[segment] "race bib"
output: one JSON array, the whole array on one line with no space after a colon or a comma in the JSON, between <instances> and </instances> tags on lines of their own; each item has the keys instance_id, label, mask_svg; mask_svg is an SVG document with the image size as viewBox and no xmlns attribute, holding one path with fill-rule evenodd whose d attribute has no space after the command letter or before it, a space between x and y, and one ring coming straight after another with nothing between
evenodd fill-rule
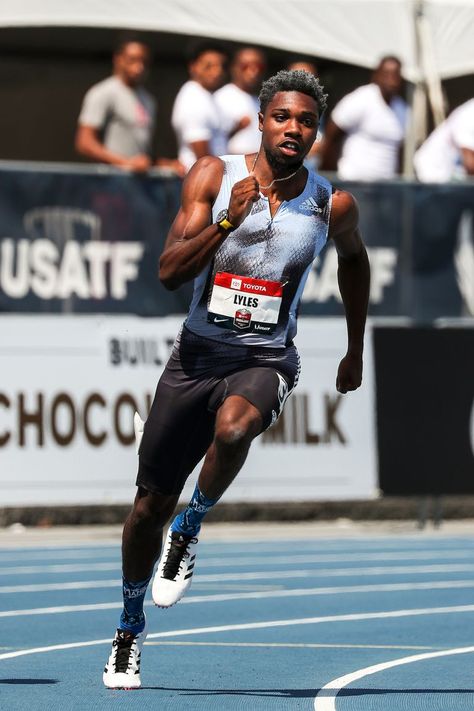
<instances>
[{"instance_id":1,"label":"race bib","mask_svg":"<svg viewBox=\"0 0 474 711\"><path fill-rule=\"evenodd\" d=\"M208 322L222 328L255 333L271 334L276 330L283 292L283 285L279 282L270 281L245 277L224 272L217 272L215 276L208 311Z\"/></svg>"}]
</instances>

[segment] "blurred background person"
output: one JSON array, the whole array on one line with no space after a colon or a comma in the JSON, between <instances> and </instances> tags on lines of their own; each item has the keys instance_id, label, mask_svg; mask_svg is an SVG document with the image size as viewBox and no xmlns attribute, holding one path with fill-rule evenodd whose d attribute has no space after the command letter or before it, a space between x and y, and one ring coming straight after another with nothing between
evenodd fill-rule
<instances>
[{"instance_id":1,"label":"blurred background person","mask_svg":"<svg viewBox=\"0 0 474 711\"><path fill-rule=\"evenodd\" d=\"M266 56L262 50L252 47L244 47L237 50L233 56L230 68L231 81L216 92L215 97L227 136L227 143L226 154L247 154L257 152L260 146L261 136L258 126L258 114L260 110L258 96L267 65Z\"/></svg>"},{"instance_id":2,"label":"blurred background person","mask_svg":"<svg viewBox=\"0 0 474 711\"><path fill-rule=\"evenodd\" d=\"M113 165L137 172L146 172L152 165L152 141L155 124L157 106L154 97L144 88L143 84L150 61L150 51L148 46L137 37L132 35L124 35L119 38L113 57L113 75L90 88L84 98L79 118L75 141L76 150L82 155L94 161ZM156 161L157 165L169 167L180 174L184 174L183 168L177 160L161 158Z\"/></svg>"},{"instance_id":3,"label":"blurred background person","mask_svg":"<svg viewBox=\"0 0 474 711\"><path fill-rule=\"evenodd\" d=\"M414 163L416 174L419 180L423 182L445 182L474 175L474 97L453 111L428 137L415 154Z\"/></svg>"},{"instance_id":4,"label":"blurred background person","mask_svg":"<svg viewBox=\"0 0 474 711\"><path fill-rule=\"evenodd\" d=\"M226 138L222 120L215 98L214 92L221 87L225 79L227 56L224 49L218 44L210 41L193 45L190 50L188 68L190 79L182 86L177 95L173 106L171 123L175 131L178 145L178 158L188 171L197 159L207 155L221 155L225 153L226 145Z\"/></svg>"},{"instance_id":5,"label":"blurred background person","mask_svg":"<svg viewBox=\"0 0 474 711\"><path fill-rule=\"evenodd\" d=\"M373 75L371 83L358 88L344 97L335 107L326 125L323 143L321 150L322 156L320 168L324 170L337 170L339 177L343 179L368 181L394 178L400 171L401 159L401 150L406 132L408 116L408 106L400 94L402 86L401 64L397 57L387 56L382 58Z\"/></svg>"},{"instance_id":6,"label":"blurred background person","mask_svg":"<svg viewBox=\"0 0 474 711\"><path fill-rule=\"evenodd\" d=\"M293 58L288 64L286 68L291 71L299 70L308 72L318 78L319 78L319 74L317 66L315 62L308 60L296 58Z\"/></svg>"},{"instance_id":7,"label":"blurred background person","mask_svg":"<svg viewBox=\"0 0 474 711\"><path fill-rule=\"evenodd\" d=\"M319 168L322 140L324 131L325 115L320 117L317 137L305 159L305 165L316 170ZM305 71L319 79L319 73L317 64L313 61L297 57L293 57L286 68L291 71Z\"/></svg>"}]
</instances>

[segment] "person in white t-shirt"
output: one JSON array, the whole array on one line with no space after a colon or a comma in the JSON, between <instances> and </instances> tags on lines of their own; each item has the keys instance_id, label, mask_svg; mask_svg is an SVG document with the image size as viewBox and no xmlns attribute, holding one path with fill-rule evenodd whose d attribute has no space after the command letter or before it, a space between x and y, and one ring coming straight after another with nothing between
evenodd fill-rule
<instances>
[{"instance_id":1,"label":"person in white t-shirt","mask_svg":"<svg viewBox=\"0 0 474 711\"><path fill-rule=\"evenodd\" d=\"M261 136L258 126L258 114L260 110L258 95L267 65L265 54L262 50L251 47L245 47L236 51L232 60L230 71L232 81L215 92L215 99L219 108L224 130L227 134L227 143L226 154L244 154L256 152L260 146Z\"/></svg>"},{"instance_id":2,"label":"person in white t-shirt","mask_svg":"<svg viewBox=\"0 0 474 711\"><path fill-rule=\"evenodd\" d=\"M405 135L408 116L408 108L406 102L399 96L402 83L400 60L390 56L381 60L373 75L372 83L360 87L346 96L336 105L326 126L322 150L323 158L320 166L322 170L337 170L338 176L344 179L365 181L391 179L400 171L400 151Z\"/></svg>"},{"instance_id":3,"label":"person in white t-shirt","mask_svg":"<svg viewBox=\"0 0 474 711\"><path fill-rule=\"evenodd\" d=\"M415 154L414 159L415 170L419 180L423 182L445 182L474 175L474 98L455 109L430 135Z\"/></svg>"},{"instance_id":4,"label":"person in white t-shirt","mask_svg":"<svg viewBox=\"0 0 474 711\"><path fill-rule=\"evenodd\" d=\"M225 155L226 142L218 107L213 93L221 86L224 80L227 55L221 46L216 43L207 42L194 45L191 50L188 67L190 78L181 88L176 97L173 108L171 122L176 134L178 146L178 158L188 171L198 159L207 155Z\"/></svg>"}]
</instances>

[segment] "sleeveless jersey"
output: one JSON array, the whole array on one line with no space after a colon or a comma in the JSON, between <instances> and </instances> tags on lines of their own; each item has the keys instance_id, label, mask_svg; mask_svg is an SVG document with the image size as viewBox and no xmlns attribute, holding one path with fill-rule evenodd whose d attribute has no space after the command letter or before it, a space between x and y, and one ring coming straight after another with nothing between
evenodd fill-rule
<instances>
[{"instance_id":1,"label":"sleeveless jersey","mask_svg":"<svg viewBox=\"0 0 474 711\"><path fill-rule=\"evenodd\" d=\"M283 201L272 219L268 199L262 195L242 224L229 234L219 248L210 264L195 279L192 303L184 325L196 335L234 345L285 348L295 336L298 309L305 283L313 261L327 243L332 192L330 183L309 168L307 182L302 194L288 201ZM233 185L249 175L243 155L220 157L224 164L224 171L220 190L212 209L212 218L215 222L220 211L228 207Z\"/></svg>"}]
</instances>

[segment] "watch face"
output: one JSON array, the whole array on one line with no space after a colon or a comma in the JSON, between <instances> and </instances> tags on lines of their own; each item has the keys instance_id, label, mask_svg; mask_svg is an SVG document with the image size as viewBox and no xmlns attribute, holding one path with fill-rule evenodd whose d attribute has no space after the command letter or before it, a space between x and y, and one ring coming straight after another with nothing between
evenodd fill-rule
<instances>
[{"instance_id":1,"label":"watch face","mask_svg":"<svg viewBox=\"0 0 474 711\"><path fill-rule=\"evenodd\" d=\"M218 213L216 218L216 222L219 223L228 217L228 211L227 209L223 209Z\"/></svg>"}]
</instances>

